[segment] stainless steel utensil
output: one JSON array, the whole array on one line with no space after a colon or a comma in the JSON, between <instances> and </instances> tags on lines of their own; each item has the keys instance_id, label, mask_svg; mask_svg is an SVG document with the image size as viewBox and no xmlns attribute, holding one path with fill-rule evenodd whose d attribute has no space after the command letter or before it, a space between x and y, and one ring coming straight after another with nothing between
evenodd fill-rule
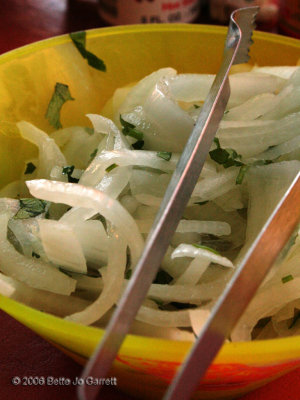
<instances>
[{"instance_id":1,"label":"stainless steel utensil","mask_svg":"<svg viewBox=\"0 0 300 400\"><path fill-rule=\"evenodd\" d=\"M290 237L300 220L300 171L271 215L249 250L219 299L206 323L198 336L197 340L169 388L164 400L188 400L220 349L224 341L229 335L254 295L256 291Z\"/></svg>"},{"instance_id":2,"label":"stainless steel utensil","mask_svg":"<svg viewBox=\"0 0 300 400\"><path fill-rule=\"evenodd\" d=\"M249 58L248 49L252 42L251 38L254 27L254 20L259 7L251 7L236 10L232 14L225 45L222 65L213 83L195 126L184 149L173 175L164 197L160 208L148 237L144 250L126 289L109 323L102 340L98 348L87 364L82 375L83 380L89 376L104 378L109 371L121 345L141 305L154 278L174 232L197 181L213 141L216 132L225 110L230 94L228 75L231 65L247 62ZM93 400L102 386L89 386L83 385L78 388L80 400Z\"/></svg>"}]
</instances>

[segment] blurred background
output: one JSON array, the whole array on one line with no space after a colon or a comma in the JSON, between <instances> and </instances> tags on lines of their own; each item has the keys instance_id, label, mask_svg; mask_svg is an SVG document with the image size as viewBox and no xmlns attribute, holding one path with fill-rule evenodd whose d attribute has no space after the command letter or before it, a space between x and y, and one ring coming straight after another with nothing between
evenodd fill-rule
<instances>
[{"instance_id":1,"label":"blurred background","mask_svg":"<svg viewBox=\"0 0 300 400\"><path fill-rule=\"evenodd\" d=\"M229 16L233 9L244 6L259 5L260 9L258 20L258 29L271 32L283 34L300 38L300 2L296 0L1 0L0 5L0 54L12 49L35 41L73 31L84 30L103 26L138 23L183 22L227 25Z\"/></svg>"}]
</instances>

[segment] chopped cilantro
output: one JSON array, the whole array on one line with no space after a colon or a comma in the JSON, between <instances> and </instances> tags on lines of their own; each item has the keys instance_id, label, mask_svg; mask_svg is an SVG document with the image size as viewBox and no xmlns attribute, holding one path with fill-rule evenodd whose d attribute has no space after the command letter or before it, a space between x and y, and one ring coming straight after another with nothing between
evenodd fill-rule
<instances>
[{"instance_id":1,"label":"chopped cilantro","mask_svg":"<svg viewBox=\"0 0 300 400\"><path fill-rule=\"evenodd\" d=\"M125 279L129 280L131 278L132 274L132 269L129 269L125 271Z\"/></svg>"},{"instance_id":2,"label":"chopped cilantro","mask_svg":"<svg viewBox=\"0 0 300 400\"><path fill-rule=\"evenodd\" d=\"M53 95L52 96L47 109L46 116L47 119L52 126L57 129L62 128L62 125L60 121L60 112L63 105L66 101L70 100L74 100L70 93L68 85L67 85L60 83L56 83Z\"/></svg>"},{"instance_id":3,"label":"chopped cilantro","mask_svg":"<svg viewBox=\"0 0 300 400\"><path fill-rule=\"evenodd\" d=\"M224 149L220 147L217 147L217 148L209 152L211 159L215 161L219 164L223 165L224 168L228 168L232 166L242 166L243 164L240 160L241 157L235 150L231 149Z\"/></svg>"},{"instance_id":4,"label":"chopped cilantro","mask_svg":"<svg viewBox=\"0 0 300 400\"><path fill-rule=\"evenodd\" d=\"M163 307L164 303L163 301L158 299L153 298L149 298L156 303L159 307L159 308Z\"/></svg>"},{"instance_id":5,"label":"chopped cilantro","mask_svg":"<svg viewBox=\"0 0 300 400\"><path fill-rule=\"evenodd\" d=\"M123 128L122 129L123 134L126 136L130 136L138 140L138 141L142 141L144 136L142 132L137 130L135 126L135 125L132 124L124 120L120 114L120 122Z\"/></svg>"},{"instance_id":6,"label":"chopped cilantro","mask_svg":"<svg viewBox=\"0 0 300 400\"><path fill-rule=\"evenodd\" d=\"M98 218L102 224L105 230L106 232L107 230L107 223L105 217L100 214L99 213Z\"/></svg>"},{"instance_id":7,"label":"chopped cilantro","mask_svg":"<svg viewBox=\"0 0 300 400\"><path fill-rule=\"evenodd\" d=\"M97 148L95 149L94 150L90 155L91 162L93 159L94 159L97 153L98 149Z\"/></svg>"},{"instance_id":8,"label":"chopped cilantro","mask_svg":"<svg viewBox=\"0 0 300 400\"><path fill-rule=\"evenodd\" d=\"M255 166L267 165L273 163L273 161L271 160L265 160L261 159L263 160L258 160L254 162L250 165Z\"/></svg>"},{"instance_id":9,"label":"chopped cilantro","mask_svg":"<svg viewBox=\"0 0 300 400\"><path fill-rule=\"evenodd\" d=\"M228 240L218 236L211 234L201 234L201 245L204 246L211 248L221 252L221 251L225 251L229 250L232 246L232 242Z\"/></svg>"},{"instance_id":10,"label":"chopped cilantro","mask_svg":"<svg viewBox=\"0 0 300 400\"><path fill-rule=\"evenodd\" d=\"M203 249L204 250L209 251L217 255L220 255L220 253L214 249L210 247L202 245L196 244L192 244L194 247Z\"/></svg>"},{"instance_id":11,"label":"chopped cilantro","mask_svg":"<svg viewBox=\"0 0 300 400\"><path fill-rule=\"evenodd\" d=\"M89 127L85 127L84 129L89 135L93 135L94 133L94 129Z\"/></svg>"},{"instance_id":12,"label":"chopped cilantro","mask_svg":"<svg viewBox=\"0 0 300 400\"><path fill-rule=\"evenodd\" d=\"M201 201L193 203L194 204L200 205L204 205L208 203L210 201L206 200L208 201Z\"/></svg>"},{"instance_id":13,"label":"chopped cilantro","mask_svg":"<svg viewBox=\"0 0 300 400\"><path fill-rule=\"evenodd\" d=\"M40 258L40 255L38 254L33 251L32 252L32 257L39 258Z\"/></svg>"},{"instance_id":14,"label":"chopped cilantro","mask_svg":"<svg viewBox=\"0 0 300 400\"><path fill-rule=\"evenodd\" d=\"M169 161L171 159L172 155L172 153L170 152L164 151L160 151L162 152L157 152L157 156L167 161Z\"/></svg>"},{"instance_id":15,"label":"chopped cilantro","mask_svg":"<svg viewBox=\"0 0 300 400\"><path fill-rule=\"evenodd\" d=\"M32 162L28 162L30 163L27 163L25 171L25 174L31 174L35 171L36 167Z\"/></svg>"},{"instance_id":16,"label":"chopped cilantro","mask_svg":"<svg viewBox=\"0 0 300 400\"><path fill-rule=\"evenodd\" d=\"M215 137L213 140L214 144L215 143L217 147L218 148L222 147L220 146L220 142L218 138Z\"/></svg>"},{"instance_id":17,"label":"chopped cilantro","mask_svg":"<svg viewBox=\"0 0 300 400\"><path fill-rule=\"evenodd\" d=\"M20 208L13 218L16 219L25 219L33 217L35 217L47 211L47 208L49 204L50 203L46 201L33 198L24 198L19 200L19 204Z\"/></svg>"},{"instance_id":18,"label":"chopped cilantro","mask_svg":"<svg viewBox=\"0 0 300 400\"><path fill-rule=\"evenodd\" d=\"M113 164L106 168L106 172L110 172L111 171L117 167L119 166L115 163L113 163Z\"/></svg>"},{"instance_id":19,"label":"chopped cilantro","mask_svg":"<svg viewBox=\"0 0 300 400\"><path fill-rule=\"evenodd\" d=\"M136 150L141 150L143 148L144 144L144 140L138 140L138 141L132 144L132 147Z\"/></svg>"},{"instance_id":20,"label":"chopped cilantro","mask_svg":"<svg viewBox=\"0 0 300 400\"><path fill-rule=\"evenodd\" d=\"M291 274L283 277L282 276L282 280L281 278L282 283L286 283L294 279L292 275Z\"/></svg>"},{"instance_id":21,"label":"chopped cilantro","mask_svg":"<svg viewBox=\"0 0 300 400\"><path fill-rule=\"evenodd\" d=\"M161 269L157 272L157 274L153 283L162 284L166 284L170 283L173 279L171 275L170 275L165 271Z\"/></svg>"},{"instance_id":22,"label":"chopped cilantro","mask_svg":"<svg viewBox=\"0 0 300 400\"><path fill-rule=\"evenodd\" d=\"M238 175L236 179L236 184L242 184L242 182L246 173L250 167L249 165L242 165L239 170L239 171Z\"/></svg>"},{"instance_id":23,"label":"chopped cilantro","mask_svg":"<svg viewBox=\"0 0 300 400\"><path fill-rule=\"evenodd\" d=\"M105 72L106 70L106 66L104 62L95 55L86 49L86 33L85 31L82 31L78 32L70 33L69 35L72 41L83 58L86 59L89 65L97 70Z\"/></svg>"},{"instance_id":24,"label":"chopped cilantro","mask_svg":"<svg viewBox=\"0 0 300 400\"><path fill-rule=\"evenodd\" d=\"M250 164L246 164L241 161L241 156L233 149L228 148L224 149L221 147L220 142L218 138L214 138L214 143L216 144L217 148L209 152L210 158L219 164L224 166L224 168L228 168L233 166L240 167L238 175L236 179L236 184L242 184L244 178L246 173L251 166L262 165L266 165L274 162L270 160L258 160Z\"/></svg>"},{"instance_id":25,"label":"chopped cilantro","mask_svg":"<svg viewBox=\"0 0 300 400\"><path fill-rule=\"evenodd\" d=\"M78 183L79 179L72 177L72 174L74 170L74 166L66 166L62 168L62 173L63 175L67 175L68 179L68 182L73 183Z\"/></svg>"},{"instance_id":26,"label":"chopped cilantro","mask_svg":"<svg viewBox=\"0 0 300 400\"><path fill-rule=\"evenodd\" d=\"M169 303L176 308L180 310L189 309L193 309L197 308L197 305L188 303L173 302Z\"/></svg>"}]
</instances>

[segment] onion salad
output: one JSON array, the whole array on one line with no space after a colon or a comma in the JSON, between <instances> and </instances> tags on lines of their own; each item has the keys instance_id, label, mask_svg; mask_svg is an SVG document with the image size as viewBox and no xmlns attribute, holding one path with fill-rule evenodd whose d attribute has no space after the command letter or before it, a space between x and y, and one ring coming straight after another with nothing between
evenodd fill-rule
<instances>
[{"instance_id":1,"label":"onion salad","mask_svg":"<svg viewBox=\"0 0 300 400\"><path fill-rule=\"evenodd\" d=\"M214 78L208 74L182 74L171 68L163 68L126 87L118 88L99 114L87 114L86 126L62 127L58 114L62 104L55 108L55 95L47 112L47 118L57 124L49 135L28 121L17 122L21 137L36 147L36 157L26 161L19 179L0 189L0 294L40 310L77 323L105 327L132 275L176 164L197 119ZM178 340L194 341L216 301L274 208L300 169L300 66L265 67L255 66L244 72L236 72L230 75L231 95L227 107L201 174L155 278L132 327L132 333ZM300 334L300 237L297 229L276 263L264 281L228 340L239 341L287 336ZM66 85L57 84L56 89L64 90L67 100L73 100Z\"/></svg>"}]
</instances>

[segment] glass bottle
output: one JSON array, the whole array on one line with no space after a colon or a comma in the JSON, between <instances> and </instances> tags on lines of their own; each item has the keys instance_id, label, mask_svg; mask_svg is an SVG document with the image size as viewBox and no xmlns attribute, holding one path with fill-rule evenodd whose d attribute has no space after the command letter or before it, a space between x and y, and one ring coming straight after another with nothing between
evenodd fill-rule
<instances>
[{"instance_id":1,"label":"glass bottle","mask_svg":"<svg viewBox=\"0 0 300 400\"><path fill-rule=\"evenodd\" d=\"M145 23L170 23L191 22L195 20L199 14L200 4L200 0L99 0L99 14L104 21L112 25L134 24Z\"/></svg>"}]
</instances>

